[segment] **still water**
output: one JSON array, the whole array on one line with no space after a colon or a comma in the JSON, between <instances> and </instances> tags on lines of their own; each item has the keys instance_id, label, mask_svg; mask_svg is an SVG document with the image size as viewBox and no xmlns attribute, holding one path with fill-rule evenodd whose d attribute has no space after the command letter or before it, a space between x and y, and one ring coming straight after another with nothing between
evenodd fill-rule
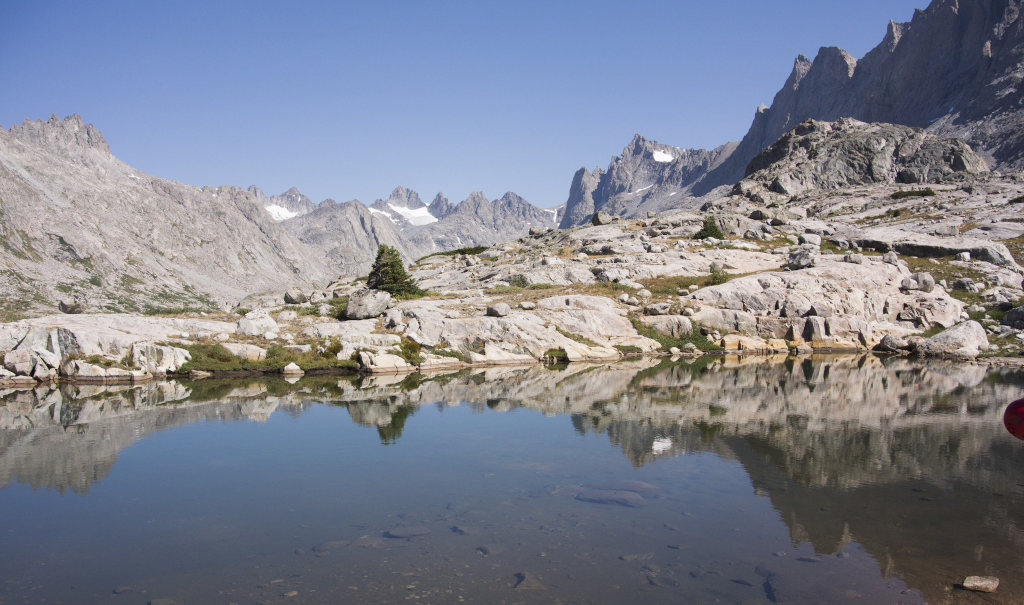
<instances>
[{"instance_id":1,"label":"still water","mask_svg":"<svg viewBox=\"0 0 1024 605\"><path fill-rule=\"evenodd\" d=\"M305 378L293 385L282 380L167 382L131 388L68 387L0 393L0 603L228 604L285 603L1011 603L1024 597L1024 446L1000 425L1005 404L1024 395L1024 374L1014 369L867 357L623 363L603 366L500 368L429 377ZM955 587L966 575L996 575L1002 580L997 594L982 597Z\"/></svg>"}]
</instances>

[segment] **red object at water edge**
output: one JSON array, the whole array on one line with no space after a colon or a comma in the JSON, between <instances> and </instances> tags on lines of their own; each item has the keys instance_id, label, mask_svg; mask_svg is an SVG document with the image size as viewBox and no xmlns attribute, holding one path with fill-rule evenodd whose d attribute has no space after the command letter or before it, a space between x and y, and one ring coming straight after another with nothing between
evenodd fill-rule
<instances>
[{"instance_id":1,"label":"red object at water edge","mask_svg":"<svg viewBox=\"0 0 1024 605\"><path fill-rule=\"evenodd\" d=\"M1024 399L1015 401L1008 406L1004 413L1003 419L1005 427L1011 434L1019 439L1024 440Z\"/></svg>"}]
</instances>

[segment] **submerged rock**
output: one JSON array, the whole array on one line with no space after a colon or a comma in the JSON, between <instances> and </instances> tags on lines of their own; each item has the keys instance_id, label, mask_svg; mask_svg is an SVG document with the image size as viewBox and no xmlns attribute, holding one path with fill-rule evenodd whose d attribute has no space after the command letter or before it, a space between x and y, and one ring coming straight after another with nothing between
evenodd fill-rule
<instances>
[{"instance_id":1,"label":"submerged rock","mask_svg":"<svg viewBox=\"0 0 1024 605\"><path fill-rule=\"evenodd\" d=\"M588 489L576 495L576 499L586 502L601 504L614 505L637 508L643 507L646 503L643 497L636 493L631 491Z\"/></svg>"},{"instance_id":2,"label":"submerged rock","mask_svg":"<svg viewBox=\"0 0 1024 605\"><path fill-rule=\"evenodd\" d=\"M963 582L963 586L965 589L979 592L994 593L997 589L999 584L999 580L997 577L989 576L985 577L979 576L969 576Z\"/></svg>"},{"instance_id":3,"label":"submerged rock","mask_svg":"<svg viewBox=\"0 0 1024 605\"><path fill-rule=\"evenodd\" d=\"M640 481L632 480L615 480L591 485L590 487L595 490L618 491L626 491L638 493L647 493L657 491L661 488L654 485Z\"/></svg>"}]
</instances>

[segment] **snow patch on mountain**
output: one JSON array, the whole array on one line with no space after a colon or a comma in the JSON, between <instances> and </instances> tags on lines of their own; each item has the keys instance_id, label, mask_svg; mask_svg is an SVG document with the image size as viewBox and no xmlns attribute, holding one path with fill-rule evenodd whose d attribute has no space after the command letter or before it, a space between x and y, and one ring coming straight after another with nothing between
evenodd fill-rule
<instances>
[{"instance_id":1,"label":"snow patch on mountain","mask_svg":"<svg viewBox=\"0 0 1024 605\"><path fill-rule=\"evenodd\" d=\"M270 205L265 208L271 215L274 220L278 222L281 222L288 219L293 218L299 215L299 213L291 211L279 205Z\"/></svg>"},{"instance_id":2,"label":"snow patch on mountain","mask_svg":"<svg viewBox=\"0 0 1024 605\"><path fill-rule=\"evenodd\" d=\"M665 163L669 163L673 161L674 157L667 153L660 150L655 150L653 153L653 158L656 162Z\"/></svg>"},{"instance_id":3,"label":"snow patch on mountain","mask_svg":"<svg viewBox=\"0 0 1024 605\"><path fill-rule=\"evenodd\" d=\"M421 226L437 222L437 218L430 214L429 209L425 207L414 209L403 207L398 207L388 203L389 207L404 218L410 223L415 226Z\"/></svg>"}]
</instances>

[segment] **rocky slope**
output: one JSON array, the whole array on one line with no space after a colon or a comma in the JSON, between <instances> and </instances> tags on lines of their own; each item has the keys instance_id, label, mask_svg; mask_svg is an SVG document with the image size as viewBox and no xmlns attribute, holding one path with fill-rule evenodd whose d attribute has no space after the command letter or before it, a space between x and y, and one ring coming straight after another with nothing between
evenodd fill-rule
<instances>
[{"instance_id":1,"label":"rocky slope","mask_svg":"<svg viewBox=\"0 0 1024 605\"><path fill-rule=\"evenodd\" d=\"M936 183L953 175L967 176L988 173L987 163L959 139L928 134L924 130L888 124L866 124L846 117L833 123L806 120L756 156L747 167L745 178L735 187L738 192L756 195L763 201L776 201L758 191L765 190L785 196L794 196L815 190L833 190L859 185Z\"/></svg>"},{"instance_id":2,"label":"rocky slope","mask_svg":"<svg viewBox=\"0 0 1024 605\"><path fill-rule=\"evenodd\" d=\"M1024 68L1024 25L1018 0L934 0L927 9L916 11L910 23L890 23L883 41L859 61L840 48L823 47L813 61L802 55L796 59L793 71L769 107L760 106L744 139L710 151L690 150L686 153L698 161L686 164L685 178L673 164L644 163L643 184L633 184L633 171L614 170L620 165L635 166L644 155L636 150L639 137L604 171L578 171L571 185L563 227L584 223L595 210L636 218L649 209L690 208L701 204L693 199L706 196L723 186L731 186L743 178L750 160L806 119L831 122L846 117L865 122L887 123L927 129L931 133L962 138L995 169L1014 172L1024 167L1024 140L1020 126L1024 121L1019 84ZM641 200L628 196L653 183Z\"/></svg>"},{"instance_id":3,"label":"rocky slope","mask_svg":"<svg viewBox=\"0 0 1024 605\"><path fill-rule=\"evenodd\" d=\"M6 313L52 308L57 297L84 295L90 310L140 310L146 306L173 307L233 303L250 292L279 289L292 283L309 285L327 281L330 272L313 253L274 222L252 193L235 187L193 187L141 173L115 158L99 131L75 115L62 120L26 121L0 133L0 241L2 245L0 285Z\"/></svg>"}]
</instances>

